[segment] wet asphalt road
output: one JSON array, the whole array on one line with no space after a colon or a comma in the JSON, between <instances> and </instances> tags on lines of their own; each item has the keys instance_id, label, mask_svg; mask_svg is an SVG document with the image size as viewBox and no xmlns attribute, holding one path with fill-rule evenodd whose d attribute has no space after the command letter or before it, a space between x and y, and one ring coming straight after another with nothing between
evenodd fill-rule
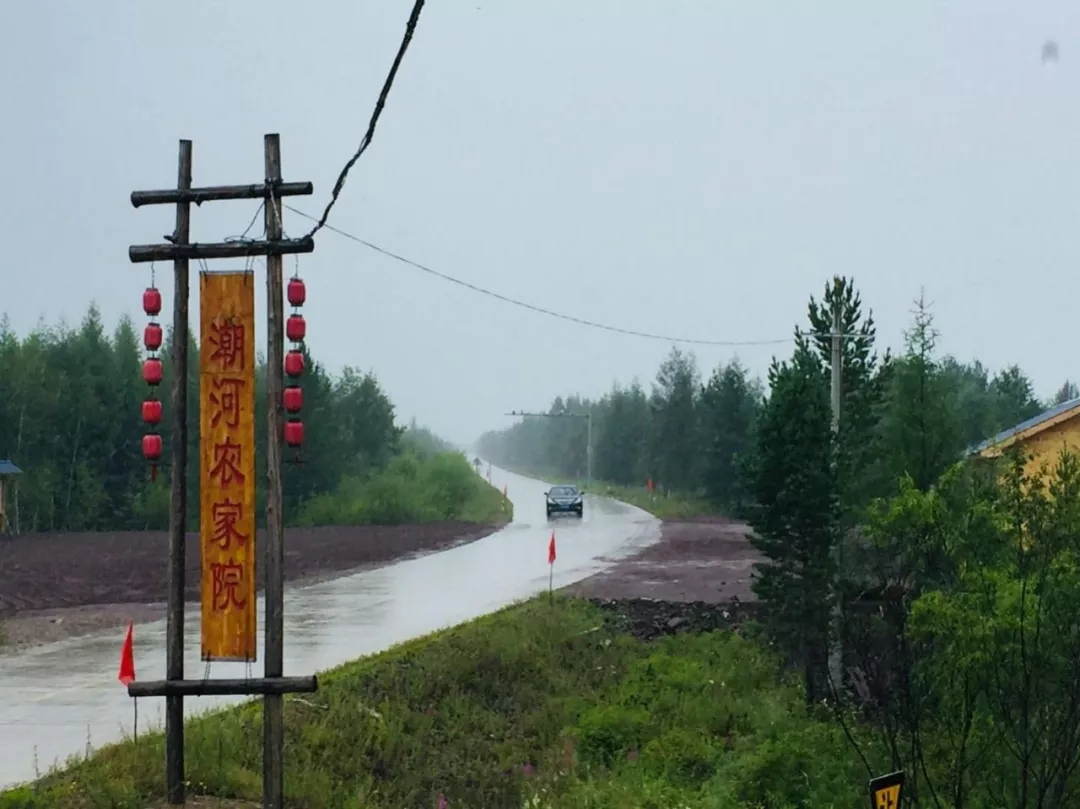
<instances>
[{"instance_id":1,"label":"wet asphalt road","mask_svg":"<svg viewBox=\"0 0 1080 809\"><path fill-rule=\"evenodd\" d=\"M543 503L544 484L493 468L492 481L500 490L505 482L516 515L512 524L484 539L460 547L311 586L287 590L285 601L285 676L295 676L319 672L417 636L466 621L546 590L548 583L547 544L553 528L558 548L553 580L557 588L585 578L646 545L659 539L659 523L644 511L604 498L587 496L584 518L562 517L547 521ZM132 701L116 678L123 631L75 638L14 655L0 655L0 788L31 779L67 757L116 740L133 729ZM135 627L136 672L140 680L164 678L165 624L161 621ZM198 609L188 607L185 677L200 678L206 667L199 659ZM139 732L163 725L163 699L143 699L139 706ZM187 698L186 711L190 715L241 700L237 698ZM249 673L245 664L214 663L209 677L243 677ZM261 675L261 631L263 610L260 598L260 650L249 676Z\"/></svg>"}]
</instances>

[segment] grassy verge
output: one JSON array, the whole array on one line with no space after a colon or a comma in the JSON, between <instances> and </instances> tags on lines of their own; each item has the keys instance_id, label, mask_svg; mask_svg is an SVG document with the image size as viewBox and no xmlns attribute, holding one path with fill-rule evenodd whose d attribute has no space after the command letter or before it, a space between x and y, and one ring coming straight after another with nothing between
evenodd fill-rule
<instances>
[{"instance_id":1,"label":"grassy verge","mask_svg":"<svg viewBox=\"0 0 1080 809\"><path fill-rule=\"evenodd\" d=\"M656 491L650 493L646 487L633 487L594 481L591 487L592 491L630 504L649 512L660 519L674 520L717 515L722 512L706 499L697 495L674 492L666 494ZM578 484L584 487L584 481Z\"/></svg>"},{"instance_id":2,"label":"grassy verge","mask_svg":"<svg viewBox=\"0 0 1080 809\"><path fill-rule=\"evenodd\" d=\"M645 643L612 629L598 609L582 601L542 598L342 667L323 676L319 694L286 702L288 806L368 809L436 806L442 794L450 807L532 807L536 809L586 809L608 807L723 809L729 807L864 806L865 773L836 724L807 712L799 688L783 677L778 662L757 642L728 633L676 637ZM0 794L0 809L144 809L163 794L163 741L158 734L108 747L30 786ZM225 798L219 806L240 807L260 796L261 707L254 703L191 721L187 735L187 764L192 793Z\"/></svg>"},{"instance_id":3,"label":"grassy verge","mask_svg":"<svg viewBox=\"0 0 1080 809\"><path fill-rule=\"evenodd\" d=\"M477 474L462 454L454 452L443 452L427 456L407 453L395 457L386 468L367 479L349 478L342 481L334 492L314 497L305 504L296 520L299 525L397 524L452 520L482 523L505 523L512 517L511 506L498 491Z\"/></svg>"}]
</instances>

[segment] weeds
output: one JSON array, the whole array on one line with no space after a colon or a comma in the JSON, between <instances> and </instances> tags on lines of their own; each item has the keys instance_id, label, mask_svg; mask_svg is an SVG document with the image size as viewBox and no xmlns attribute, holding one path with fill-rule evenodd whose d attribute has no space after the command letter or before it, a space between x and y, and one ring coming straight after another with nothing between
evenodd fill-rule
<instances>
[{"instance_id":1,"label":"weeds","mask_svg":"<svg viewBox=\"0 0 1080 809\"><path fill-rule=\"evenodd\" d=\"M651 492L644 486L637 487L603 483L594 483L592 492L621 501L645 510L660 519L672 520L692 518L719 514L720 512L713 504L703 497L691 494L677 492L663 493L656 491Z\"/></svg>"}]
</instances>

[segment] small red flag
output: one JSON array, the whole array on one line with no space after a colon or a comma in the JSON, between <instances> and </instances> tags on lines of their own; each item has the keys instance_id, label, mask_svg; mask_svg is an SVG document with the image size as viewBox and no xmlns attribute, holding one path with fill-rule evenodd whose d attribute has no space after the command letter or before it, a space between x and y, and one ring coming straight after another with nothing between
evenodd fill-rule
<instances>
[{"instance_id":1,"label":"small red flag","mask_svg":"<svg viewBox=\"0 0 1080 809\"><path fill-rule=\"evenodd\" d=\"M549 565L553 565L556 560L556 554L555 533L552 532L548 548L548 561Z\"/></svg>"},{"instance_id":2,"label":"small red flag","mask_svg":"<svg viewBox=\"0 0 1080 809\"><path fill-rule=\"evenodd\" d=\"M118 677L119 681L125 686L136 679L133 651L133 622L129 622L129 626L122 646L121 659Z\"/></svg>"},{"instance_id":3,"label":"small red flag","mask_svg":"<svg viewBox=\"0 0 1080 809\"><path fill-rule=\"evenodd\" d=\"M651 477L649 477L647 483L647 488L650 493L653 491L654 487L653 482Z\"/></svg>"}]
</instances>

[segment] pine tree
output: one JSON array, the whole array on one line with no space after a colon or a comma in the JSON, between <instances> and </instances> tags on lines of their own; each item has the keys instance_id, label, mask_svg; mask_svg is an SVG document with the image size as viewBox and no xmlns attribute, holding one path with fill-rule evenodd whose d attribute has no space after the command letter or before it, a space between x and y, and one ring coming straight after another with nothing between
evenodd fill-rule
<instances>
[{"instance_id":1,"label":"pine tree","mask_svg":"<svg viewBox=\"0 0 1080 809\"><path fill-rule=\"evenodd\" d=\"M911 326L905 335L906 353L894 362L889 400L881 426L883 462L893 484L907 474L920 491L927 492L942 473L956 460L963 448L953 395L934 355L937 333L929 306L921 294L915 305Z\"/></svg>"},{"instance_id":2,"label":"pine tree","mask_svg":"<svg viewBox=\"0 0 1080 809\"><path fill-rule=\"evenodd\" d=\"M811 297L808 316L814 335L812 344L826 368L831 368L831 338L834 302L840 306L840 331L842 335L842 379L837 469L844 523L849 527L859 523L870 500L885 493L879 462L880 449L877 445L877 427L888 390L891 361L888 351L880 360L875 352L876 328L872 312L863 313L861 298L852 279L836 275L826 286L822 302Z\"/></svg>"},{"instance_id":3,"label":"pine tree","mask_svg":"<svg viewBox=\"0 0 1080 809\"><path fill-rule=\"evenodd\" d=\"M1056 406L1075 399L1080 398L1080 388L1070 380L1066 379L1061 388L1058 389L1053 398L1051 404Z\"/></svg>"},{"instance_id":4,"label":"pine tree","mask_svg":"<svg viewBox=\"0 0 1080 809\"><path fill-rule=\"evenodd\" d=\"M726 365L717 366L700 396L701 423L703 444L703 487L710 500L718 506L740 513L748 504L748 495L742 475L742 460L751 447L752 432L762 398L760 384L750 378L746 369L737 359Z\"/></svg>"},{"instance_id":5,"label":"pine tree","mask_svg":"<svg viewBox=\"0 0 1080 809\"><path fill-rule=\"evenodd\" d=\"M803 668L808 701L826 694L822 674L828 651L831 594L835 567L832 551L838 528L838 489L833 456L834 451L827 372L806 342L800 339L790 362L773 362L768 377L771 392L760 413L753 452L748 467L748 483L756 503L751 511L752 541L767 559L758 569L754 590L767 607L772 631L780 646Z\"/></svg>"},{"instance_id":6,"label":"pine tree","mask_svg":"<svg viewBox=\"0 0 1080 809\"><path fill-rule=\"evenodd\" d=\"M700 386L699 374L694 355L685 353L674 347L659 369L650 399L651 422L653 426L650 455L657 479L664 487L686 491L694 488L698 478L699 440L700 434L697 416L697 397Z\"/></svg>"}]
</instances>

